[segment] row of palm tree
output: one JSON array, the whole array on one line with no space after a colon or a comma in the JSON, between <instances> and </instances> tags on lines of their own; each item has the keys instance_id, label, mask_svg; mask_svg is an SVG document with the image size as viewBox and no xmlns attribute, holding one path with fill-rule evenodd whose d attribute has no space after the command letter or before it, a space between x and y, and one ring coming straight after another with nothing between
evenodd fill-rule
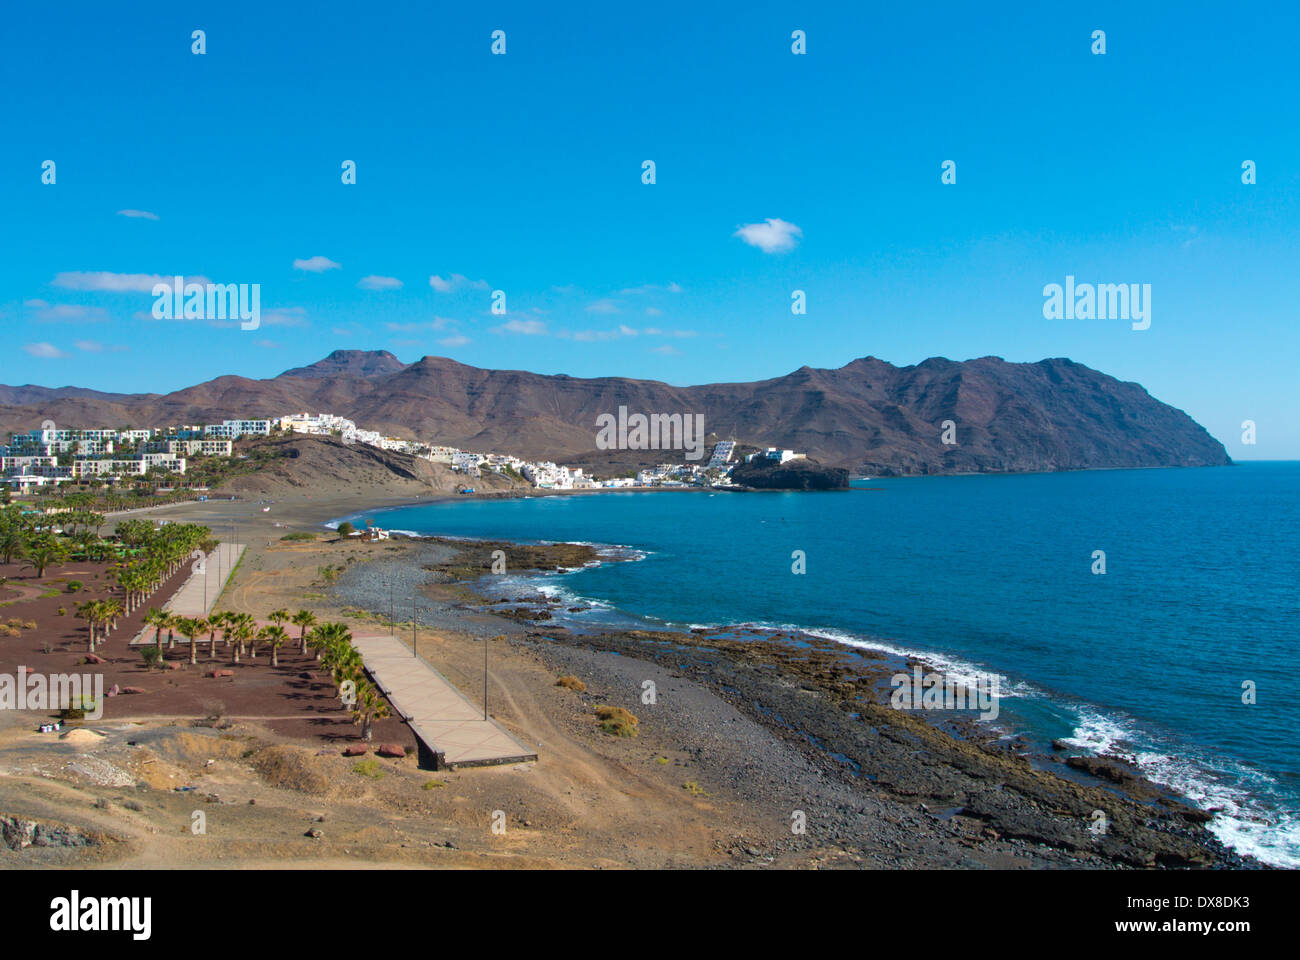
<instances>
[{"instance_id":1,"label":"row of palm tree","mask_svg":"<svg viewBox=\"0 0 1300 960\"><path fill-rule=\"evenodd\" d=\"M388 704L370 681L366 678L361 655L352 644L351 634L346 625L339 623L327 623L316 626L308 635L304 627L305 643L316 650L316 656L323 668L330 670L344 709L349 709L354 723L362 727L361 736L364 741L372 741L374 721L391 716ZM351 691L352 697L344 699L344 691Z\"/></svg>"},{"instance_id":2,"label":"row of palm tree","mask_svg":"<svg viewBox=\"0 0 1300 960\"><path fill-rule=\"evenodd\" d=\"M155 629L155 644L161 655L163 648L162 634L165 629L168 634L168 649L174 649L176 633L190 640L190 664L198 665L198 641L206 633L208 642L208 658L215 658L218 631L223 643L230 649L233 663L238 663L246 652L250 659L256 659L257 644L262 641L271 647L272 667L278 667L278 649L292 639L284 624L288 622L300 627L299 653L307 653L308 629L316 625L317 619L314 613L303 608L292 614L286 609L273 610L268 616L272 623L259 629L251 614L217 610L206 617L182 617L160 608L150 608L144 618L145 626Z\"/></svg>"},{"instance_id":3,"label":"row of palm tree","mask_svg":"<svg viewBox=\"0 0 1300 960\"><path fill-rule=\"evenodd\" d=\"M338 690L342 708L349 710L354 723L362 727L362 739L372 740L374 721L390 716L389 707L380 693L366 677L361 656L354 646L349 628L341 622L318 623L315 614L305 608L292 613L286 609L273 610L267 617L273 623L257 628L255 619L248 613L217 611L206 617L181 617L153 607L146 615L145 623L156 631L154 639L159 661L163 655L163 632L167 631L168 649L173 649L177 632L189 641L189 663L197 666L199 639L207 634L209 658L216 658L217 633L230 650L232 663L239 664L245 652L250 659L256 659L258 643L265 643L271 648L271 667L278 667L278 649L292 639L284 624L291 623L299 627L299 651L315 650L315 660L329 671Z\"/></svg>"},{"instance_id":4,"label":"row of palm tree","mask_svg":"<svg viewBox=\"0 0 1300 960\"><path fill-rule=\"evenodd\" d=\"M118 619L127 613L122 601L114 597L102 600L91 600L79 604L76 609L76 615L87 622L89 639L88 652L94 653L97 644L106 641L112 629L116 629ZM101 634L97 628L102 628Z\"/></svg>"}]
</instances>

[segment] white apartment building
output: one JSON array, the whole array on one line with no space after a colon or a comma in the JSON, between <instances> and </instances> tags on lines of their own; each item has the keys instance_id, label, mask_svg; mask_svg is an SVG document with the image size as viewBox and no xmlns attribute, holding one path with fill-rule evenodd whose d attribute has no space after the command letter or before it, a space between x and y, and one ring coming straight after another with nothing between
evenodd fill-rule
<instances>
[{"instance_id":1,"label":"white apartment building","mask_svg":"<svg viewBox=\"0 0 1300 960\"><path fill-rule=\"evenodd\" d=\"M734 453L735 441L728 440L726 441L720 441L716 444L707 466L712 468L721 467L730 462Z\"/></svg>"},{"instance_id":2,"label":"white apartment building","mask_svg":"<svg viewBox=\"0 0 1300 960\"><path fill-rule=\"evenodd\" d=\"M150 441L146 446L145 451L151 453L164 453L179 457L200 454L211 456L221 456L228 457L232 455L233 445L232 440L208 439L168 439Z\"/></svg>"},{"instance_id":3,"label":"white apartment building","mask_svg":"<svg viewBox=\"0 0 1300 960\"><path fill-rule=\"evenodd\" d=\"M210 437L234 440L246 436L268 436L271 431L272 423L271 419L244 420L225 420L220 424L209 424L204 427L204 433Z\"/></svg>"}]
</instances>

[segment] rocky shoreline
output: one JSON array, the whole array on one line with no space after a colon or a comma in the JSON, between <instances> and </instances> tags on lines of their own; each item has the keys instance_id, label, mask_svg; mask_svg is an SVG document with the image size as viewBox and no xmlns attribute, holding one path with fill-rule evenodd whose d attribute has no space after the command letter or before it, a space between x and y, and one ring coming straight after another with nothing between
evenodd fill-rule
<instances>
[{"instance_id":1,"label":"rocky shoreline","mask_svg":"<svg viewBox=\"0 0 1300 960\"><path fill-rule=\"evenodd\" d=\"M852 852L856 863L877 867L1254 868L1262 865L1225 847L1206 827L1209 817L1112 758L1035 756L1019 738L991 735L986 728L959 717L934 718L889 707L886 685L899 660L871 651L856 651L822 638L730 629L683 632L632 629L586 632L548 623L559 601L534 593L500 600L473 589L502 553L511 572L571 569L601 559L595 548L576 544L539 545L423 538L407 541L400 552L350 567L333 588L338 601L387 617L390 591L398 598L417 597L419 623L457 635L495 635L552 663L557 671L581 671L624 686L656 675L686 691L645 710L719 770L728 770L736 801L771 806L775 812L817 808L821 833ZM737 713L771 735L768 743L732 743L717 736L724 717ZM772 841L774 854L799 847L802 838L795 834ZM406 621L411 611L398 604L396 619Z\"/></svg>"}]
</instances>

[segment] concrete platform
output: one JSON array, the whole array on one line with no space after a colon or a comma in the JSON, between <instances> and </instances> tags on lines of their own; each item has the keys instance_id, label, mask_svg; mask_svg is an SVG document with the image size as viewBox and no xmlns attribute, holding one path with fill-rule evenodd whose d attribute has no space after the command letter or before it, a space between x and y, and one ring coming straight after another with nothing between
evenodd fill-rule
<instances>
[{"instance_id":1,"label":"concrete platform","mask_svg":"<svg viewBox=\"0 0 1300 960\"><path fill-rule=\"evenodd\" d=\"M387 635L353 636L353 643L360 653L372 680L411 728L421 745L420 764L433 769L500 764L537 760L537 753L523 744L491 718L484 719L482 709L467 698L439 672L397 639Z\"/></svg>"}]
</instances>

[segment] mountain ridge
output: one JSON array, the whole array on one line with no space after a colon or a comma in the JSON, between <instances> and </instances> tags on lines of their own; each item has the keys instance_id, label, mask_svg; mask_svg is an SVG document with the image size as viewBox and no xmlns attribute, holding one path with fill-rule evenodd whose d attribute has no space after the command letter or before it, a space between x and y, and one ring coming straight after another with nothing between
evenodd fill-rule
<instances>
[{"instance_id":1,"label":"mountain ridge","mask_svg":"<svg viewBox=\"0 0 1300 960\"><path fill-rule=\"evenodd\" d=\"M614 377L585 378L473 367L445 357L427 356L406 365L386 351L336 350L318 362L260 380L228 374L166 394L111 394L77 388L0 387L0 431L32 429L48 418L63 426L160 426L306 411L335 413L355 420L361 427L459 447L594 466L628 466L681 458L681 452L596 450L596 417L627 406L629 413L703 413L708 440L726 439L795 449L825 463L873 475L1044 471L1100 468L1219 465L1231 463L1222 444L1182 411L1156 400L1138 383L1121 381L1064 357L1014 364L992 355L963 361L934 357L903 367L868 355L836 368L800 367L776 378L677 387L661 381Z\"/></svg>"}]
</instances>

